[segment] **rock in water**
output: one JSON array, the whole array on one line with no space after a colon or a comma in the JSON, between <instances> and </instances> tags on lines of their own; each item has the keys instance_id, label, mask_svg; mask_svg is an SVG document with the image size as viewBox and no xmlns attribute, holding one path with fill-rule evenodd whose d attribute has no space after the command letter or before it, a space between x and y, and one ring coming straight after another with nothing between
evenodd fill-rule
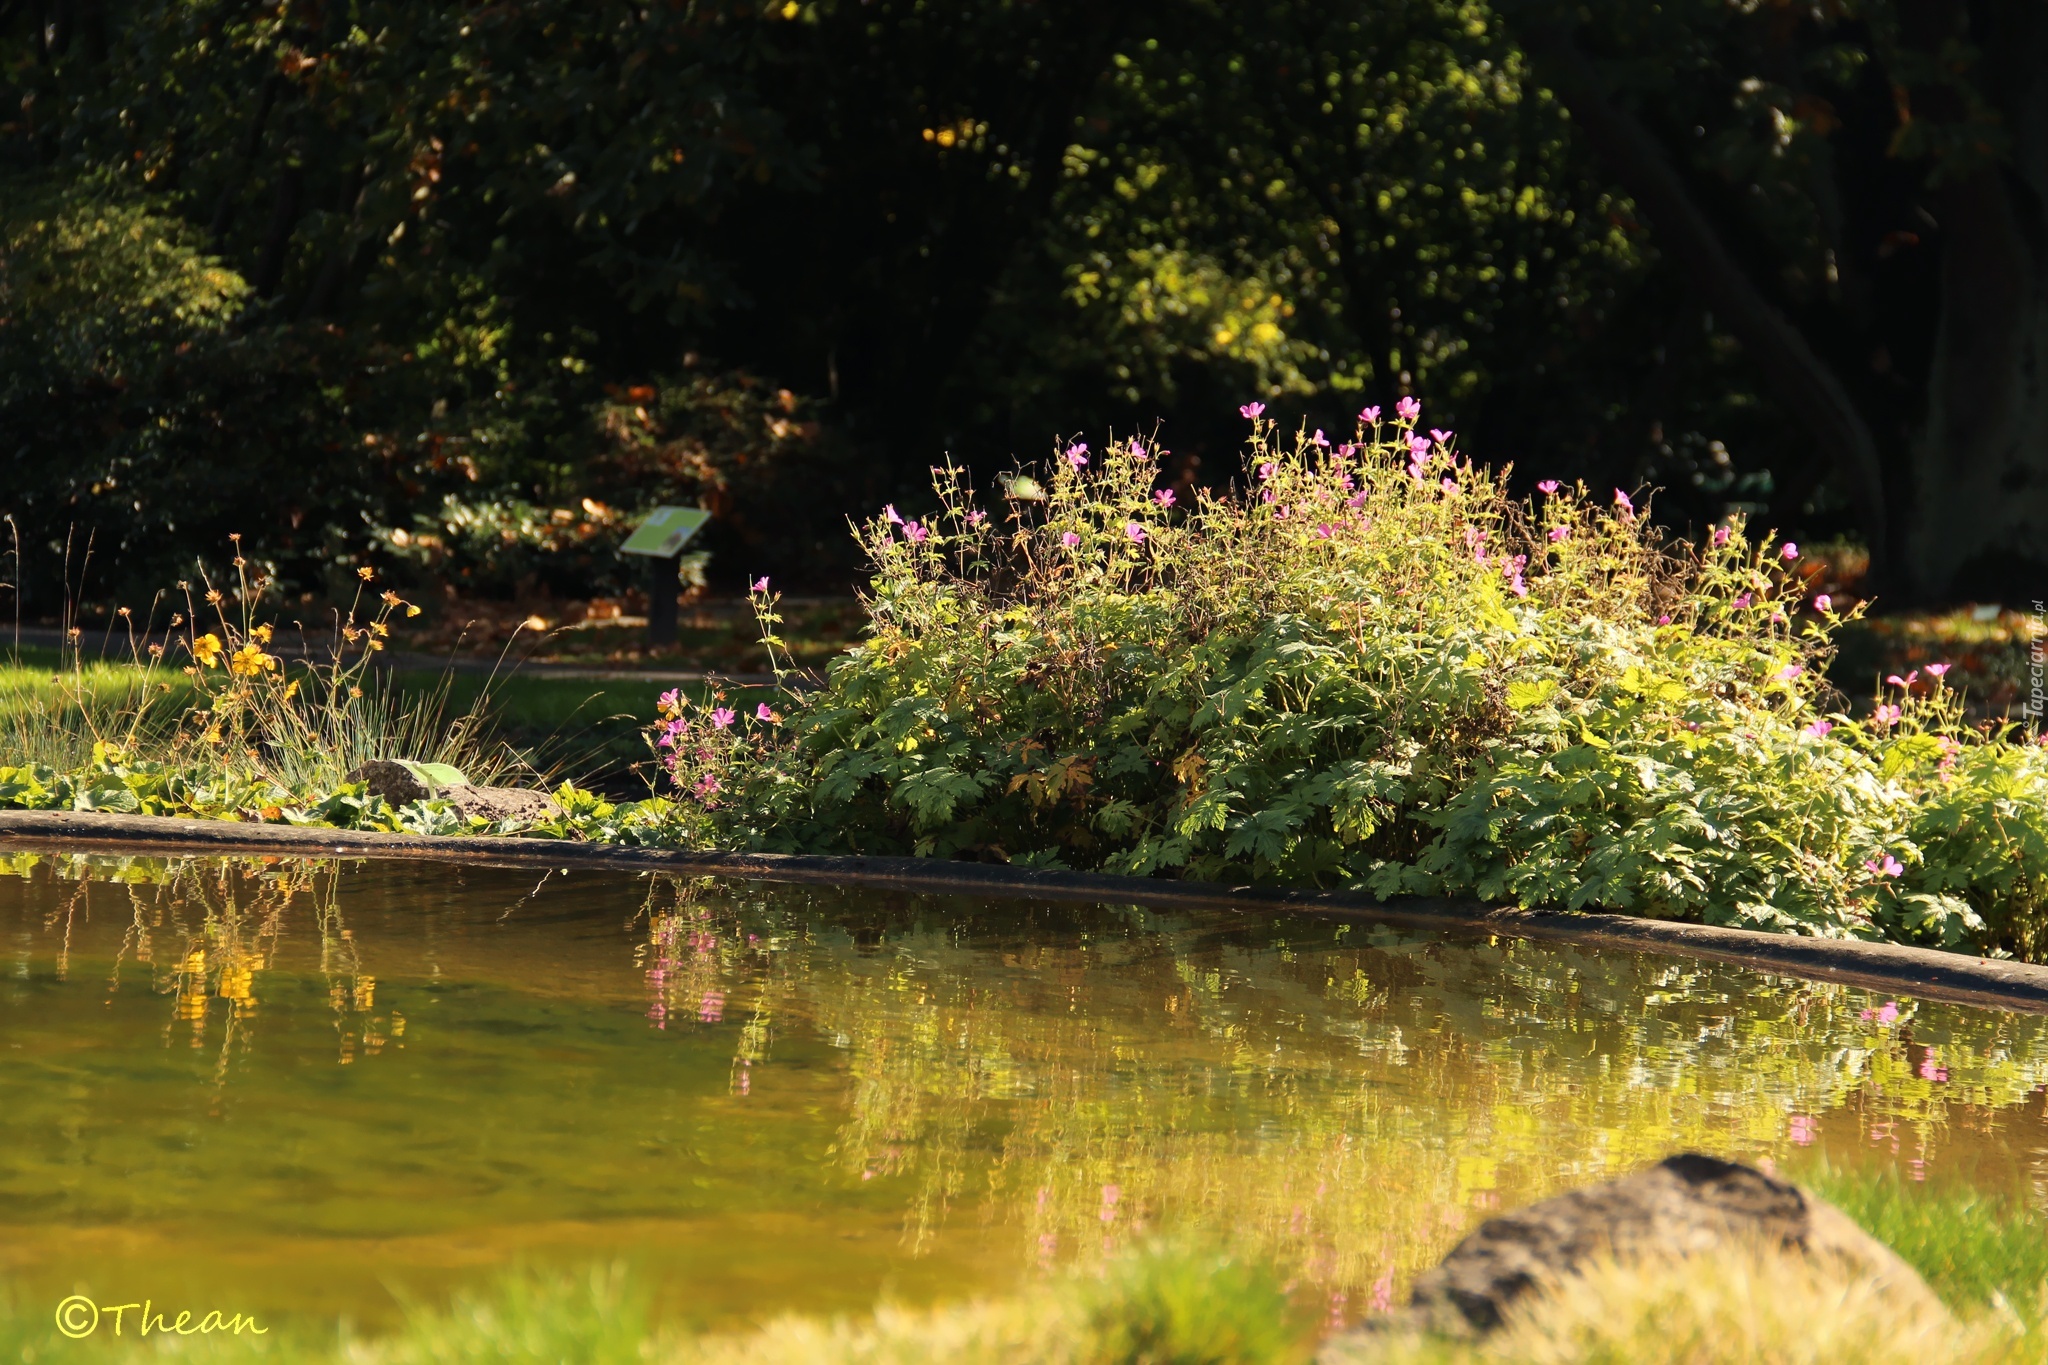
<instances>
[{"instance_id":1,"label":"rock in water","mask_svg":"<svg viewBox=\"0 0 2048 1365\"><path fill-rule=\"evenodd\" d=\"M1617 1260L1674 1259L1715 1251L1756 1248L1836 1261L1847 1276L1876 1279L1908 1301L1936 1302L1914 1269L1832 1206L1793 1185L1750 1167L1697 1154L1682 1154L1621 1179L1568 1192L1485 1222L1415 1284L1411 1325L1462 1335L1483 1333L1499 1326L1508 1307L1524 1294L1550 1287L1601 1256Z\"/></svg>"}]
</instances>

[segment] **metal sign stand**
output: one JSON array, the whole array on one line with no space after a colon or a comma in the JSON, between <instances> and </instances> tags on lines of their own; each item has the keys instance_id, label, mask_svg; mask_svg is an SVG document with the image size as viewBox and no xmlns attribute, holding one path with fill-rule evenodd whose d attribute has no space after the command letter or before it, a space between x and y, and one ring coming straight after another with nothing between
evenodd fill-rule
<instances>
[{"instance_id":1,"label":"metal sign stand","mask_svg":"<svg viewBox=\"0 0 2048 1365\"><path fill-rule=\"evenodd\" d=\"M620 548L622 553L646 557L648 564L648 614L647 643L651 648L674 644L678 631L678 607L679 555L686 544L708 523L711 514L706 509L658 506Z\"/></svg>"}]
</instances>

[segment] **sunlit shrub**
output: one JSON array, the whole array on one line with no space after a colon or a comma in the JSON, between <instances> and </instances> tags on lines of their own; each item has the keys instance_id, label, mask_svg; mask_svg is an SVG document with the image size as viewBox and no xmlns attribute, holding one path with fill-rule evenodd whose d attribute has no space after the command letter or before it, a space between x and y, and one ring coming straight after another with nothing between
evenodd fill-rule
<instances>
[{"instance_id":1,"label":"sunlit shrub","mask_svg":"<svg viewBox=\"0 0 2048 1365\"><path fill-rule=\"evenodd\" d=\"M1937 665L1889 687L1870 717L1858 721L1820 679L1840 617L1824 597L1805 601L1793 546L1758 542L1739 521L1715 528L1702 546L1665 541L1627 497L1546 483L1534 503L1509 497L1498 473L1470 463L1405 400L1391 421L1368 408L1351 440L1276 432L1255 406L1244 486L1219 494L1156 488L1160 452L1138 439L1064 449L1044 474L1007 480L1002 517L985 513L956 469L934 471L940 511L920 520L889 509L858 533L874 564L867 638L832 664L823 686L751 715L676 704L660 738L676 781L728 843L774 849L918 854L1200 878L1442 894L2036 955L2048 851L2048 756L2037 746L1967 728ZM765 580L756 595L768 629L776 618Z\"/></svg>"}]
</instances>

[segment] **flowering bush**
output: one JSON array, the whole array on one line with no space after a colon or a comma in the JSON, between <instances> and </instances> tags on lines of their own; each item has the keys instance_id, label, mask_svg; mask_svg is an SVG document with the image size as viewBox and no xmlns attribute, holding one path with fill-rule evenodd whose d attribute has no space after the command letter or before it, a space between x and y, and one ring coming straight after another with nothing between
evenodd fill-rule
<instances>
[{"instance_id":1,"label":"flowering bush","mask_svg":"<svg viewBox=\"0 0 2048 1365\"><path fill-rule=\"evenodd\" d=\"M1605 498L1547 481L1533 503L1515 499L1404 400L1390 421L1368 407L1351 439L1279 434L1254 405L1245 486L1221 495L1156 488L1159 451L1138 440L1067 447L1043 474L1009 478L1000 519L983 511L956 469L934 471L940 511L925 519L887 510L858 533L874 564L867 638L831 664L824 686L747 717L669 699L662 753L708 838L765 849L905 853L1199 878L1446 894L2039 956L2048 858L2048 753L2012 734L1968 729L1938 666L1893 681L1861 721L1820 680L1840 614L1825 597L1805 600L1793 546L1758 543L1740 521L1716 527L1704 546L1665 542L1621 489ZM775 604L765 581L754 586L772 654Z\"/></svg>"}]
</instances>

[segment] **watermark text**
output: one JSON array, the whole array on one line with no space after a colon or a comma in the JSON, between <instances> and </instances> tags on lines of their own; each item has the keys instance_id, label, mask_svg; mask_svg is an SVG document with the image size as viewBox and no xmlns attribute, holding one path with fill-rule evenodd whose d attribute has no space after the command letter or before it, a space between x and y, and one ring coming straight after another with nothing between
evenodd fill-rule
<instances>
[{"instance_id":1,"label":"watermark text","mask_svg":"<svg viewBox=\"0 0 2048 1365\"><path fill-rule=\"evenodd\" d=\"M153 1300L103 1305L84 1295L71 1295L56 1305L55 1320L58 1331L68 1338L82 1339L108 1328L113 1336L167 1334L184 1335L224 1333L266 1335L270 1329L259 1326L253 1315L209 1311L197 1316L190 1310L155 1310Z\"/></svg>"}]
</instances>

